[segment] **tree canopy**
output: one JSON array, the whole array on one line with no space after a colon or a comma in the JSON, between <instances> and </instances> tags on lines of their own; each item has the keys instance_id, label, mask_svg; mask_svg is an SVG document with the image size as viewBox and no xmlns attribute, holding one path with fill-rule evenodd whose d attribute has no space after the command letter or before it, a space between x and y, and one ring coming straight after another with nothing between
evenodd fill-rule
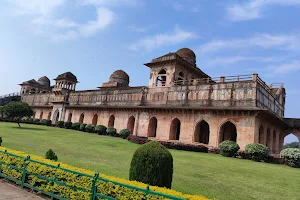
<instances>
[{"instance_id":1,"label":"tree canopy","mask_svg":"<svg viewBox=\"0 0 300 200\"><path fill-rule=\"evenodd\" d=\"M290 142L292 143L288 143L284 144L283 148L285 149L288 148L299 148L299 142Z\"/></svg>"},{"instance_id":2,"label":"tree canopy","mask_svg":"<svg viewBox=\"0 0 300 200\"><path fill-rule=\"evenodd\" d=\"M20 127L20 123L19 123L23 117L30 117L33 115L33 111L31 107L26 103L22 102L11 102L5 105L0 108L0 113L1 113L3 117L13 120L15 120L18 124L19 128Z\"/></svg>"}]
</instances>

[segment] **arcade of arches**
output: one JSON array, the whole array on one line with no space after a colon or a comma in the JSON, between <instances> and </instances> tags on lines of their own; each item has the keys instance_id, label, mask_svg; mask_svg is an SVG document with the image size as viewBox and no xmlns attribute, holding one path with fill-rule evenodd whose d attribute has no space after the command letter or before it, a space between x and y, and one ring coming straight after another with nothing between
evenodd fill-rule
<instances>
[{"instance_id":1,"label":"arcade of arches","mask_svg":"<svg viewBox=\"0 0 300 200\"><path fill-rule=\"evenodd\" d=\"M55 124L58 120L97 125L101 124L110 127L114 127L119 131L126 128L135 135L152 138L152 139L168 141L168 140L186 143L200 143L212 147L218 146L222 141L227 140L237 141L242 150L248 143L261 143L269 147L271 153L277 153L281 150L285 136L291 133L281 129L272 123L271 124L266 120L261 120L254 116L214 115L207 113L196 112L192 113L171 113L170 115L163 112L142 112L128 109L120 110L90 110L68 109L62 112L57 110L51 115L50 111L35 109L35 116L41 117L46 119L50 117ZM300 135L295 134L300 139Z\"/></svg>"}]
</instances>

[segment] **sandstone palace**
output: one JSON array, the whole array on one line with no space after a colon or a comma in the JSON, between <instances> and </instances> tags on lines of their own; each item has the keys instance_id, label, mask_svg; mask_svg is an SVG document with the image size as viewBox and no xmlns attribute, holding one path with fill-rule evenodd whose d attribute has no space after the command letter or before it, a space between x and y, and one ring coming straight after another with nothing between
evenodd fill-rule
<instances>
[{"instance_id":1,"label":"sandstone palace","mask_svg":"<svg viewBox=\"0 0 300 200\"><path fill-rule=\"evenodd\" d=\"M298 119L284 119L286 91L282 84L267 84L256 74L212 78L197 67L195 53L186 47L175 52L161 56L144 65L150 68L149 86L135 87L129 86L130 78L124 71L120 70L113 72L108 81L96 90L76 91L77 77L69 71L57 76L54 87L50 85L50 80L44 76L37 81L33 79L20 84L22 100L32 106L35 112L35 118L44 119L51 119L53 124L60 120L97 125L101 124L110 127L114 127L119 131L125 128L129 129L134 135L147 137L158 140L170 140L185 143L200 143L213 147L225 140L237 141L242 150L249 143L261 143L269 147L271 153L277 153L281 150L285 136L292 132L300 139L300 135L297 127Z\"/></svg>"}]
</instances>

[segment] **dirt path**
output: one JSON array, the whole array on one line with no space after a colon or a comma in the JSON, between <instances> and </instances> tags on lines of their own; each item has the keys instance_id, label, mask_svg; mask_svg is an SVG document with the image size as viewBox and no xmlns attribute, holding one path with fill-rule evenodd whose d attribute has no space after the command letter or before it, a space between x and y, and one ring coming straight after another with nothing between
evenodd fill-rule
<instances>
[{"instance_id":1,"label":"dirt path","mask_svg":"<svg viewBox=\"0 0 300 200\"><path fill-rule=\"evenodd\" d=\"M44 200L44 199L19 187L6 182L2 180L0 180L0 200Z\"/></svg>"}]
</instances>

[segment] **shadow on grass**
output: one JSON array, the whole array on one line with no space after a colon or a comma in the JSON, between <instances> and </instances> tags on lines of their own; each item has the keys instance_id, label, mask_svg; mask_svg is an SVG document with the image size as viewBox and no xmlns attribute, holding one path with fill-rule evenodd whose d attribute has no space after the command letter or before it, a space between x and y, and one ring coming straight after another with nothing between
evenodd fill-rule
<instances>
[{"instance_id":1,"label":"shadow on grass","mask_svg":"<svg viewBox=\"0 0 300 200\"><path fill-rule=\"evenodd\" d=\"M35 130L39 131L42 130L46 130L42 128L27 127L23 127L21 126L22 127L15 126L17 127L12 127L10 128L21 130Z\"/></svg>"}]
</instances>

